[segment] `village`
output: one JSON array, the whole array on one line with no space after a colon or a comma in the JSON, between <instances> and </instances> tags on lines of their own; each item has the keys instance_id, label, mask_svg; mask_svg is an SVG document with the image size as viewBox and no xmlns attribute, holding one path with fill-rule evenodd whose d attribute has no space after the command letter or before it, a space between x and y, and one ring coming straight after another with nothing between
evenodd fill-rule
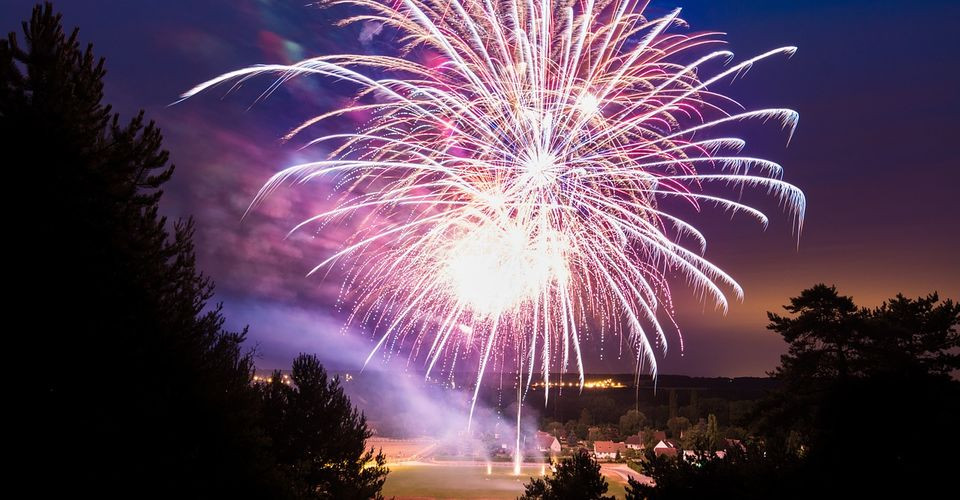
<instances>
[{"instance_id":1,"label":"village","mask_svg":"<svg viewBox=\"0 0 960 500\"><path fill-rule=\"evenodd\" d=\"M675 457L679 455L691 458L703 454L704 447L683 447L685 434L681 433L676 439L668 437L668 432L661 430L642 430L620 441L606 440L580 440L573 434L560 437L539 429L533 435L521 438L521 461L526 464L546 464L571 455L579 450L587 450L599 463L622 463L635 470L639 470L637 463L645 457L648 451L652 451L655 457ZM444 440L426 437L400 439L375 436L367 440L367 446L383 452L389 463L460 463L513 464L516 447L510 436L494 433L485 434L481 433L471 437L465 436ZM722 459L732 447L744 448L739 439L725 439L707 453ZM598 432L598 428L590 428L592 434ZM695 428L684 432L696 432Z\"/></svg>"}]
</instances>

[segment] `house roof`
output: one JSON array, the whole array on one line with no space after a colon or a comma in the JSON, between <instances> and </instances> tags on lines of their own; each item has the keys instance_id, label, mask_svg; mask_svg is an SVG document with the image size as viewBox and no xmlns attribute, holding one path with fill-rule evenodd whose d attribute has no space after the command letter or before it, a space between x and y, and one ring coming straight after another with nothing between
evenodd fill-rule
<instances>
[{"instance_id":1,"label":"house roof","mask_svg":"<svg viewBox=\"0 0 960 500\"><path fill-rule=\"evenodd\" d=\"M639 435L633 435L626 438L625 442L626 444L641 445L643 442L642 437Z\"/></svg>"},{"instance_id":2,"label":"house roof","mask_svg":"<svg viewBox=\"0 0 960 500\"><path fill-rule=\"evenodd\" d=\"M657 449L668 449L666 448L674 449L678 449L678 444L673 440L668 439L664 439L659 441L654 448Z\"/></svg>"},{"instance_id":3,"label":"house roof","mask_svg":"<svg viewBox=\"0 0 960 500\"><path fill-rule=\"evenodd\" d=\"M678 453L678 448L675 443L671 440L660 440L654 448L654 452L659 456L661 455L676 456Z\"/></svg>"},{"instance_id":4,"label":"house roof","mask_svg":"<svg viewBox=\"0 0 960 500\"><path fill-rule=\"evenodd\" d=\"M558 442L555 437L547 433L538 431L535 436L537 444L540 449L546 449L551 448L554 442Z\"/></svg>"}]
</instances>

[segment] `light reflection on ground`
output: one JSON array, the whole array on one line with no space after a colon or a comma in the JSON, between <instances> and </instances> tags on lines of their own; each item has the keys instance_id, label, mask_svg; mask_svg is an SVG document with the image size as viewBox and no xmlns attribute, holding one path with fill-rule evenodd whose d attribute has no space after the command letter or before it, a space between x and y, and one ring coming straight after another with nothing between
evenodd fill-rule
<instances>
[{"instance_id":1,"label":"light reflection on ground","mask_svg":"<svg viewBox=\"0 0 960 500\"><path fill-rule=\"evenodd\" d=\"M490 464L490 474L486 463L469 461L463 462L408 461L388 464L391 471L382 490L385 497L395 497L400 500L454 498L485 499L513 499L522 494L525 484L533 477L540 477L544 465L539 463L527 463L522 466L520 476L513 475L513 464L508 462L495 462ZM644 478L623 464L601 464L601 470L610 485L608 493L623 499L627 477Z\"/></svg>"}]
</instances>

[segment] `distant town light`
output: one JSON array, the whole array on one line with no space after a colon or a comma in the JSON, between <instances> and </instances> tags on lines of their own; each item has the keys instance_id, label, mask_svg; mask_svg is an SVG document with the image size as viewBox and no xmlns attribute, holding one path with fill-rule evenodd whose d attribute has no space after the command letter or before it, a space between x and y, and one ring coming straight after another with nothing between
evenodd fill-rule
<instances>
[{"instance_id":1,"label":"distant town light","mask_svg":"<svg viewBox=\"0 0 960 500\"><path fill-rule=\"evenodd\" d=\"M628 387L626 385L611 378L585 381L583 385L584 389L615 389ZM579 384L572 382L550 382L548 386L552 388L565 387L577 387ZM534 388L545 388L545 383L543 381L532 384Z\"/></svg>"}]
</instances>

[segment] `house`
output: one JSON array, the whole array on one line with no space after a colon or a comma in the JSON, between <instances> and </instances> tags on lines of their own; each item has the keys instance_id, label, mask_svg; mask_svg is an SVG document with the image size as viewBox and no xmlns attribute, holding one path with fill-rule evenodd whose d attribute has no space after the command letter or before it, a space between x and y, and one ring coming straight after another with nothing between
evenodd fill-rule
<instances>
[{"instance_id":1,"label":"house","mask_svg":"<svg viewBox=\"0 0 960 500\"><path fill-rule=\"evenodd\" d=\"M679 444L673 440L663 439L665 440L660 440L654 448L654 452L656 456L662 456L664 455L672 457L677 456L680 450Z\"/></svg>"},{"instance_id":2,"label":"house","mask_svg":"<svg viewBox=\"0 0 960 500\"><path fill-rule=\"evenodd\" d=\"M616 459L618 454L622 456L628 448L623 442L603 441L594 441L594 454L597 459Z\"/></svg>"},{"instance_id":3,"label":"house","mask_svg":"<svg viewBox=\"0 0 960 500\"><path fill-rule=\"evenodd\" d=\"M537 431L535 437L536 446L538 451L542 453L559 454L561 450L561 445L557 438L547 432Z\"/></svg>"},{"instance_id":4,"label":"house","mask_svg":"<svg viewBox=\"0 0 960 500\"><path fill-rule=\"evenodd\" d=\"M643 443L645 442L648 436L642 431L635 435L630 436L626 439L625 443L628 448L636 450L642 450L645 448ZM646 431L652 434L652 440L654 443L667 439L665 431Z\"/></svg>"}]
</instances>

